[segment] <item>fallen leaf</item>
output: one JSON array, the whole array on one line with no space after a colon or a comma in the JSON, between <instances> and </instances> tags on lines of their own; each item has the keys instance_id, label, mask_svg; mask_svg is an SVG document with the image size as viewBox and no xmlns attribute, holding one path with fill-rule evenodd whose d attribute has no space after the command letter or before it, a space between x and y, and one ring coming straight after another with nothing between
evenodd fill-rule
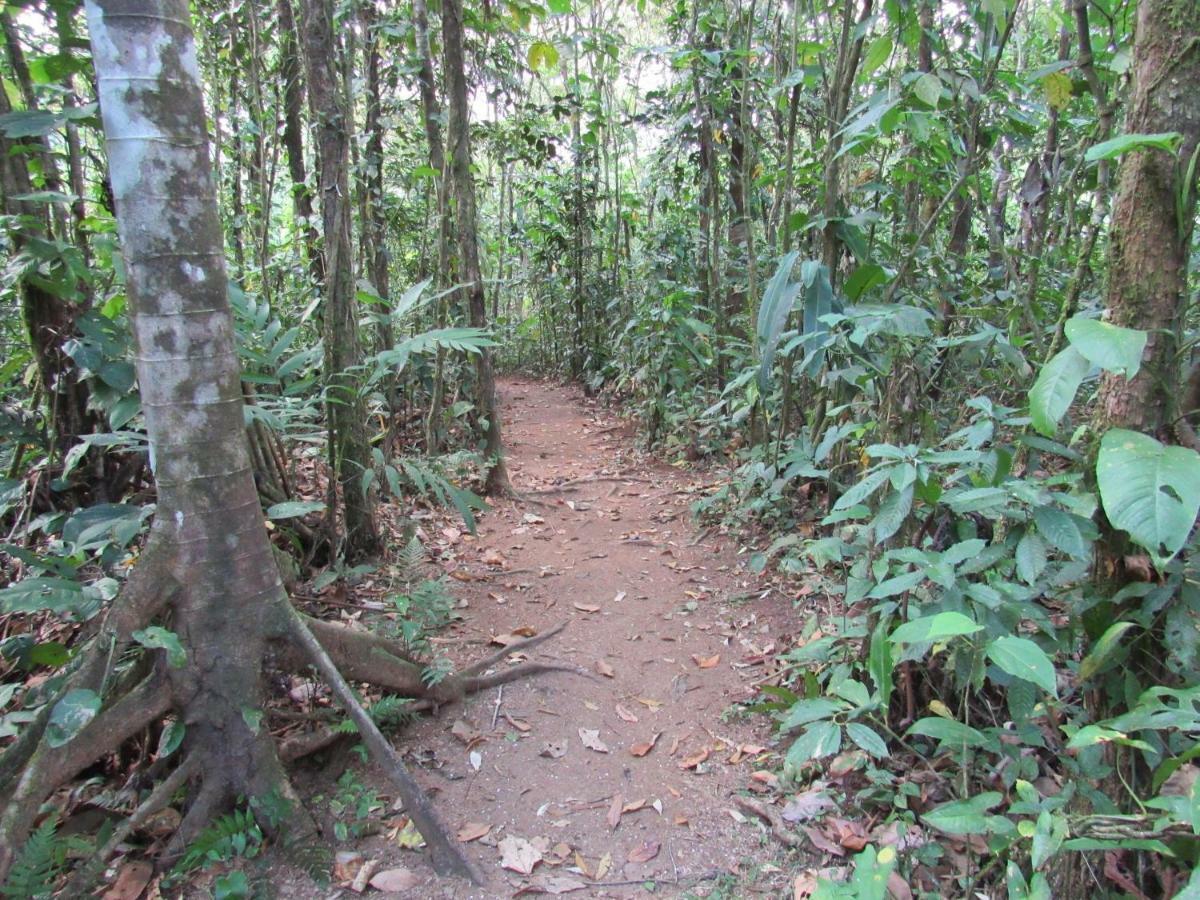
<instances>
[{"instance_id":1,"label":"fallen leaf","mask_svg":"<svg viewBox=\"0 0 1200 900\"><path fill-rule=\"evenodd\" d=\"M757 756L769 749L761 745L749 744L742 744L737 746L734 752L727 760L729 764L737 764L745 758L751 756Z\"/></svg>"},{"instance_id":2,"label":"fallen leaf","mask_svg":"<svg viewBox=\"0 0 1200 900\"><path fill-rule=\"evenodd\" d=\"M646 798L642 798L637 800L625 803L621 809L621 814L632 813L644 808L646 804Z\"/></svg>"},{"instance_id":3,"label":"fallen leaf","mask_svg":"<svg viewBox=\"0 0 1200 900\"><path fill-rule=\"evenodd\" d=\"M114 882L103 895L103 900L137 900L153 877L155 868L150 863L142 861L126 861L121 867Z\"/></svg>"},{"instance_id":4,"label":"fallen leaf","mask_svg":"<svg viewBox=\"0 0 1200 900\"><path fill-rule=\"evenodd\" d=\"M511 632L499 635L493 635L490 639L490 643L504 647L508 647L526 637L531 637L537 634L535 629L529 626L522 626L512 630Z\"/></svg>"},{"instance_id":5,"label":"fallen leaf","mask_svg":"<svg viewBox=\"0 0 1200 900\"><path fill-rule=\"evenodd\" d=\"M482 763L482 754L477 751L471 751L469 754L469 763L474 771L478 772L480 770Z\"/></svg>"},{"instance_id":6,"label":"fallen leaf","mask_svg":"<svg viewBox=\"0 0 1200 900\"><path fill-rule=\"evenodd\" d=\"M825 792L824 787L813 787L792 797L783 808L781 815L785 822L793 823L811 820L819 816L826 810L836 808L836 804Z\"/></svg>"},{"instance_id":7,"label":"fallen leaf","mask_svg":"<svg viewBox=\"0 0 1200 900\"><path fill-rule=\"evenodd\" d=\"M694 769L709 758L709 751L706 746L698 752L690 756L686 757L678 763L679 767L683 769Z\"/></svg>"},{"instance_id":8,"label":"fallen leaf","mask_svg":"<svg viewBox=\"0 0 1200 900\"><path fill-rule=\"evenodd\" d=\"M608 753L609 749L599 737L599 729L585 729L581 728L577 730L584 747L599 753Z\"/></svg>"},{"instance_id":9,"label":"fallen leaf","mask_svg":"<svg viewBox=\"0 0 1200 900\"><path fill-rule=\"evenodd\" d=\"M606 661L598 658L594 664L594 668L597 673L608 678L615 678L615 672L611 665Z\"/></svg>"},{"instance_id":10,"label":"fallen leaf","mask_svg":"<svg viewBox=\"0 0 1200 900\"><path fill-rule=\"evenodd\" d=\"M528 841L513 835L509 835L499 842L498 848L501 854L501 866L524 875L530 874L534 868L542 859L542 854Z\"/></svg>"},{"instance_id":11,"label":"fallen leaf","mask_svg":"<svg viewBox=\"0 0 1200 900\"><path fill-rule=\"evenodd\" d=\"M585 877L592 878L589 868L587 864L586 860L577 849L574 854L575 865Z\"/></svg>"},{"instance_id":12,"label":"fallen leaf","mask_svg":"<svg viewBox=\"0 0 1200 900\"><path fill-rule=\"evenodd\" d=\"M425 841L413 822L410 819L396 835L396 842L401 848L406 849L416 850L425 846Z\"/></svg>"},{"instance_id":13,"label":"fallen leaf","mask_svg":"<svg viewBox=\"0 0 1200 900\"><path fill-rule=\"evenodd\" d=\"M819 849L840 857L845 855L845 849L838 844L830 840L820 829L810 826L802 826L802 830L806 833L813 845Z\"/></svg>"},{"instance_id":14,"label":"fallen leaf","mask_svg":"<svg viewBox=\"0 0 1200 900\"><path fill-rule=\"evenodd\" d=\"M514 728L519 732L526 733L530 731L532 726L522 720L516 719L507 713L504 713L505 720Z\"/></svg>"},{"instance_id":15,"label":"fallen leaf","mask_svg":"<svg viewBox=\"0 0 1200 900\"><path fill-rule=\"evenodd\" d=\"M643 757L650 753L654 748L662 732L655 732L648 742L640 743L633 746L630 751L633 756L638 757Z\"/></svg>"},{"instance_id":16,"label":"fallen leaf","mask_svg":"<svg viewBox=\"0 0 1200 900\"><path fill-rule=\"evenodd\" d=\"M422 879L415 871L405 868L395 868L376 873L368 882L371 887L379 891L396 892L411 890L421 884Z\"/></svg>"},{"instance_id":17,"label":"fallen leaf","mask_svg":"<svg viewBox=\"0 0 1200 900\"><path fill-rule=\"evenodd\" d=\"M620 704L616 704L616 712L619 718L628 723L637 723L638 719L636 715Z\"/></svg>"},{"instance_id":18,"label":"fallen leaf","mask_svg":"<svg viewBox=\"0 0 1200 900\"><path fill-rule=\"evenodd\" d=\"M626 598L627 594L625 591L620 591L613 597L613 602L621 602Z\"/></svg>"},{"instance_id":19,"label":"fallen leaf","mask_svg":"<svg viewBox=\"0 0 1200 900\"><path fill-rule=\"evenodd\" d=\"M674 818L674 823L678 826L686 826L689 824L689 820L685 816L677 814Z\"/></svg>"},{"instance_id":20,"label":"fallen leaf","mask_svg":"<svg viewBox=\"0 0 1200 900\"><path fill-rule=\"evenodd\" d=\"M578 610L587 613L593 613L601 611L598 605L587 604L576 602L573 603L573 607Z\"/></svg>"},{"instance_id":21,"label":"fallen leaf","mask_svg":"<svg viewBox=\"0 0 1200 900\"><path fill-rule=\"evenodd\" d=\"M460 718L455 721L451 729L451 734L465 745L470 746L482 739L482 735L472 727L464 720Z\"/></svg>"},{"instance_id":22,"label":"fallen leaf","mask_svg":"<svg viewBox=\"0 0 1200 900\"><path fill-rule=\"evenodd\" d=\"M810 900L816 892L818 885L818 878L815 872L807 871L796 876L793 883L793 900Z\"/></svg>"},{"instance_id":23,"label":"fallen leaf","mask_svg":"<svg viewBox=\"0 0 1200 900\"><path fill-rule=\"evenodd\" d=\"M636 701L642 704L653 711L656 711L663 706L663 702L654 699L642 697L635 697Z\"/></svg>"},{"instance_id":24,"label":"fallen leaf","mask_svg":"<svg viewBox=\"0 0 1200 900\"><path fill-rule=\"evenodd\" d=\"M563 757L567 754L568 740L565 738L559 741L546 741L539 754L541 756L554 759L558 759Z\"/></svg>"},{"instance_id":25,"label":"fallen leaf","mask_svg":"<svg viewBox=\"0 0 1200 900\"><path fill-rule=\"evenodd\" d=\"M606 820L610 828L614 830L618 827L623 810L623 798L620 793L616 793L613 797L607 815Z\"/></svg>"},{"instance_id":26,"label":"fallen leaf","mask_svg":"<svg viewBox=\"0 0 1200 900\"><path fill-rule=\"evenodd\" d=\"M668 785L667 788L668 792L677 799L682 796L681 792L676 788L672 786Z\"/></svg>"},{"instance_id":27,"label":"fallen leaf","mask_svg":"<svg viewBox=\"0 0 1200 900\"><path fill-rule=\"evenodd\" d=\"M651 840L647 840L637 847L630 851L628 858L628 862L641 863L646 862L656 857L660 848L659 842Z\"/></svg>"},{"instance_id":28,"label":"fallen leaf","mask_svg":"<svg viewBox=\"0 0 1200 900\"><path fill-rule=\"evenodd\" d=\"M606 852L601 857L597 864L594 876L594 880L598 881L603 880L606 875L610 872L612 865L611 853Z\"/></svg>"},{"instance_id":29,"label":"fallen leaf","mask_svg":"<svg viewBox=\"0 0 1200 900\"><path fill-rule=\"evenodd\" d=\"M481 555L481 562L490 566L502 567L506 564L506 560L502 554L494 548L490 548Z\"/></svg>"},{"instance_id":30,"label":"fallen leaf","mask_svg":"<svg viewBox=\"0 0 1200 900\"><path fill-rule=\"evenodd\" d=\"M693 653L692 659L698 668L705 669L713 668L717 666L720 660L719 654L708 657L702 657Z\"/></svg>"},{"instance_id":31,"label":"fallen leaf","mask_svg":"<svg viewBox=\"0 0 1200 900\"><path fill-rule=\"evenodd\" d=\"M357 851L338 851L335 855L333 877L337 882L351 882L360 869L364 859L363 854Z\"/></svg>"},{"instance_id":32,"label":"fallen leaf","mask_svg":"<svg viewBox=\"0 0 1200 900\"><path fill-rule=\"evenodd\" d=\"M457 835L458 841L464 843L476 840L485 836L490 832L491 826L484 823L467 823L458 830Z\"/></svg>"},{"instance_id":33,"label":"fallen leaf","mask_svg":"<svg viewBox=\"0 0 1200 900\"><path fill-rule=\"evenodd\" d=\"M887 887L888 891L895 900L912 900L913 894L909 885L899 873L893 870L889 874L887 881Z\"/></svg>"},{"instance_id":34,"label":"fallen leaf","mask_svg":"<svg viewBox=\"0 0 1200 900\"><path fill-rule=\"evenodd\" d=\"M546 894L559 895L585 889L589 886L586 883L573 877L556 875L539 877L531 882L531 886L539 889Z\"/></svg>"},{"instance_id":35,"label":"fallen leaf","mask_svg":"<svg viewBox=\"0 0 1200 900\"><path fill-rule=\"evenodd\" d=\"M585 708L595 712L595 711L599 711L600 707L597 703L589 700L585 700L584 703Z\"/></svg>"}]
</instances>

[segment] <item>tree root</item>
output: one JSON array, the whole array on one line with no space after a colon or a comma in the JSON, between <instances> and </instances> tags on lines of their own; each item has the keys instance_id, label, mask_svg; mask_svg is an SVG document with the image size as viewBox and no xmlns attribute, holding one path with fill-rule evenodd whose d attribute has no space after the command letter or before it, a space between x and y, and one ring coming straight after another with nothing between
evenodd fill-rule
<instances>
[{"instance_id":1,"label":"tree root","mask_svg":"<svg viewBox=\"0 0 1200 900\"><path fill-rule=\"evenodd\" d=\"M654 483L651 479L634 476L588 476L570 480L550 487L522 492L526 495L539 495L559 493L577 490L579 486L595 483L618 482L641 483Z\"/></svg>"},{"instance_id":2,"label":"tree root","mask_svg":"<svg viewBox=\"0 0 1200 900\"><path fill-rule=\"evenodd\" d=\"M789 830L777 812L773 809L748 797L737 795L733 798L735 805L744 811L764 821L769 827L771 834L781 843L790 848L799 848L804 846L804 840Z\"/></svg>"},{"instance_id":3,"label":"tree root","mask_svg":"<svg viewBox=\"0 0 1200 900\"><path fill-rule=\"evenodd\" d=\"M342 706L358 728L360 736L371 754L397 787L406 811L429 847L432 865L439 874L457 874L478 885L482 879L440 820L431 802L410 774L400 757L355 697L353 691L321 643L298 613L292 613L292 637L322 675Z\"/></svg>"}]
</instances>

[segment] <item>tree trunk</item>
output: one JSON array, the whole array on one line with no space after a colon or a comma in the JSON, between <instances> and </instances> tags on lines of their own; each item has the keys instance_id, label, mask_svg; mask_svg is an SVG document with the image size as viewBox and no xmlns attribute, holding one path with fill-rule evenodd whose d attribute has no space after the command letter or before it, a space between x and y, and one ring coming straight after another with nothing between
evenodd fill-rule
<instances>
[{"instance_id":1,"label":"tree trunk","mask_svg":"<svg viewBox=\"0 0 1200 900\"><path fill-rule=\"evenodd\" d=\"M463 13L461 0L443 0L442 13L445 73L450 108L449 121L450 178L456 209L458 245L462 279L466 284L471 327L486 328L486 301L479 260L475 192L471 168L468 94L463 51ZM495 381L490 348L483 348L476 356L478 403L481 416L486 422L484 451L490 467L485 487L487 494L512 491L504 460L498 405L495 396Z\"/></svg>"},{"instance_id":2,"label":"tree trunk","mask_svg":"<svg viewBox=\"0 0 1200 900\"><path fill-rule=\"evenodd\" d=\"M1107 296L1108 319L1115 324L1149 331L1142 367L1134 379L1105 374L1099 391L1101 424L1159 434L1174 417L1179 375L1177 356L1180 318L1187 304L1187 254L1194 215L1194 192L1191 207L1179 214L1176 199L1180 192L1180 171L1185 169L1200 140L1200 45L1194 27L1200 13L1198 0L1142 0L1138 8L1134 53L1134 80L1125 129L1129 133L1180 132L1184 140L1176 155L1153 149L1133 152L1123 157L1112 218Z\"/></svg>"},{"instance_id":3,"label":"tree trunk","mask_svg":"<svg viewBox=\"0 0 1200 900\"><path fill-rule=\"evenodd\" d=\"M354 263L352 252L349 179L349 129L348 104L334 60L336 44L332 0L305 0L303 7L303 36L311 111L318 124L319 175L324 238L325 299L323 315L325 367L331 472L338 485L345 529L345 555L349 560L370 556L380 551L380 540L374 519L373 496L361 488L363 475L370 463L365 410L354 369L362 362L356 318Z\"/></svg>"}]
</instances>

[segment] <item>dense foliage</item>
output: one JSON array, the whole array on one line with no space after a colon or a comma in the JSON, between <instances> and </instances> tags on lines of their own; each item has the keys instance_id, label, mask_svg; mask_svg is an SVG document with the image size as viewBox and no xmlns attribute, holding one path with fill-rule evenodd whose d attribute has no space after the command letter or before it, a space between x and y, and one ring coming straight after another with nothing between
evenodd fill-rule
<instances>
[{"instance_id":1,"label":"dense foliage","mask_svg":"<svg viewBox=\"0 0 1200 900\"><path fill-rule=\"evenodd\" d=\"M332 83L343 97L348 269L331 273L319 209L329 214L332 110L315 101L320 72L292 1L192 5L208 102L256 484L284 564L331 580L353 574L376 540L352 523L381 499L453 504L470 525L497 461L489 365L575 379L636 415L647 446L729 474L695 511L732 528L752 551L751 567L803 587L794 612L796 642L757 710L778 717L784 778L803 787L837 759L845 807L962 840L961 894L1007 882L1009 897L1083 896L1100 868L1155 896L1199 891L1200 594L1194 528L1200 501L1195 236L1200 70L1196 4L1187 0L983 0L979 3L557 0L472 5L464 10L471 164L458 171L451 53L426 3L337 3ZM4 529L0 740L11 742L50 703L83 628L115 597L140 549L155 498L84 19L71 0L43 0L4 10L0 114L5 236L0 377L0 510ZM49 710L50 740L68 741L99 709L99 696L71 692ZM427 584L404 595L404 641L418 644L444 599ZM36 833L21 878L47 879L60 868L51 823ZM936 842L905 856L864 851L863 873L940 861ZM331 284L349 278L347 332L337 332ZM183 653L172 631L140 631L141 647ZM473 174L479 210L463 217L463 174ZM354 410L366 434L342 434L341 411Z\"/></svg>"}]
</instances>

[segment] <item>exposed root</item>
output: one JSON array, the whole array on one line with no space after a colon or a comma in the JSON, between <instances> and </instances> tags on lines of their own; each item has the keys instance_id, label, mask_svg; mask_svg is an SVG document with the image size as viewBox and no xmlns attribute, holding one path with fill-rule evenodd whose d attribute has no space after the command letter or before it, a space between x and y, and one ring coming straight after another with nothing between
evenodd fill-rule
<instances>
[{"instance_id":1,"label":"exposed root","mask_svg":"<svg viewBox=\"0 0 1200 900\"><path fill-rule=\"evenodd\" d=\"M461 685L464 695L475 693L536 675L557 672L564 672L592 679L592 675L585 669L572 665L549 663L526 663L490 674L461 679Z\"/></svg>"},{"instance_id":2,"label":"exposed root","mask_svg":"<svg viewBox=\"0 0 1200 900\"><path fill-rule=\"evenodd\" d=\"M61 747L40 746L21 775L0 819L0 834L5 835L0 847L0 883L6 878L18 848L23 845L38 815L41 805L53 791L98 759L118 749L125 741L163 715L170 708L171 698L163 679L152 673L132 690L82 728L70 741Z\"/></svg>"},{"instance_id":3,"label":"exposed root","mask_svg":"<svg viewBox=\"0 0 1200 900\"><path fill-rule=\"evenodd\" d=\"M552 628L508 645L481 660L466 667L457 673L459 677L468 678L476 675L498 664L513 653L526 651L556 636L566 628L567 620Z\"/></svg>"},{"instance_id":4,"label":"exposed root","mask_svg":"<svg viewBox=\"0 0 1200 900\"><path fill-rule=\"evenodd\" d=\"M619 476L589 476L573 479L550 487L522 492L527 495L541 495L559 493L577 490L579 486L596 483L615 482L642 483L651 484L653 480L642 477L617 475Z\"/></svg>"},{"instance_id":5,"label":"exposed root","mask_svg":"<svg viewBox=\"0 0 1200 900\"><path fill-rule=\"evenodd\" d=\"M439 874L457 874L477 884L481 883L480 876L441 822L428 798L410 774L399 756L355 697L353 691L322 645L299 614L295 613L292 618L292 637L326 680L333 693L354 722L371 755L397 787L406 811L429 847L432 865Z\"/></svg>"},{"instance_id":6,"label":"exposed root","mask_svg":"<svg viewBox=\"0 0 1200 900\"><path fill-rule=\"evenodd\" d=\"M163 855L164 862L171 865L183 854L185 849L213 820L220 809L228 804L233 798L227 780L208 771L208 767L202 767L202 781L178 827L171 838Z\"/></svg>"},{"instance_id":7,"label":"exposed root","mask_svg":"<svg viewBox=\"0 0 1200 900\"><path fill-rule=\"evenodd\" d=\"M125 840L150 817L168 805L176 792L197 769L196 757L189 757L157 786L129 817L117 826L109 840L77 870L63 892L63 896L85 896L102 873L103 867Z\"/></svg>"},{"instance_id":8,"label":"exposed root","mask_svg":"<svg viewBox=\"0 0 1200 900\"><path fill-rule=\"evenodd\" d=\"M778 813L773 809L748 797L737 795L733 799L735 804L744 811L755 816L768 824L771 834L781 843L790 848L799 848L804 846L804 840L789 830Z\"/></svg>"}]
</instances>

